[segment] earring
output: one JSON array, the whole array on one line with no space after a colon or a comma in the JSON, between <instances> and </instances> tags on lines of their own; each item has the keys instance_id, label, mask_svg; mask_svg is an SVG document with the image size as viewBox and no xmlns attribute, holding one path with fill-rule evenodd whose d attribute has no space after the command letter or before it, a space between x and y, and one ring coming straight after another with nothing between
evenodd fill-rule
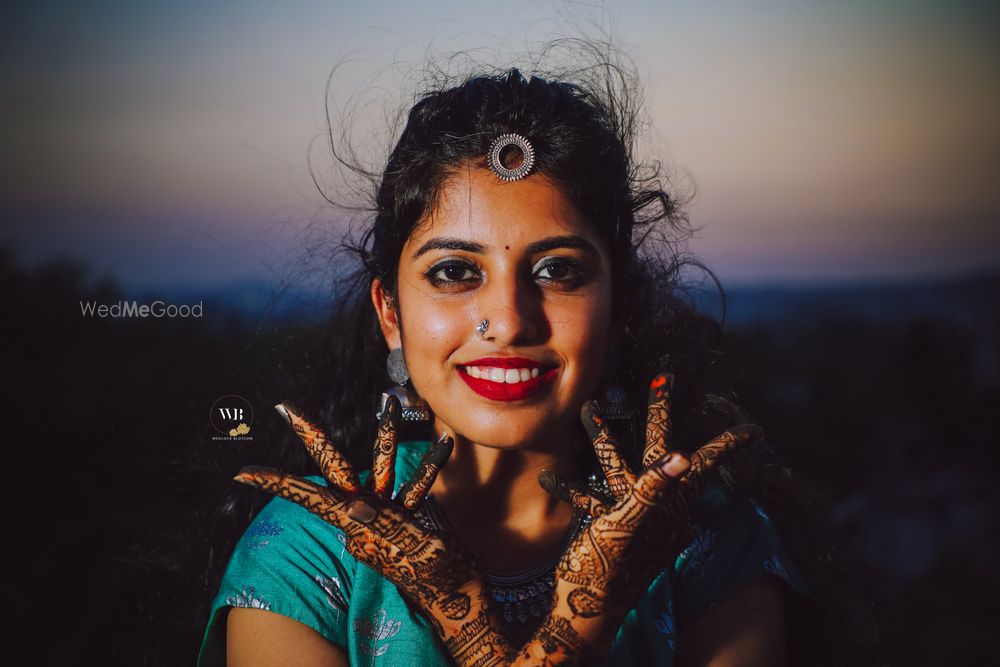
<instances>
[{"instance_id":1,"label":"earring","mask_svg":"<svg viewBox=\"0 0 1000 667\"><path fill-rule=\"evenodd\" d=\"M398 385L388 389L382 393L376 419L380 419L389 396L395 396L401 404L403 421L427 422L431 420L431 412L428 405L415 391L409 384L410 376L401 348L392 349L387 358L387 370L389 377Z\"/></svg>"},{"instance_id":2,"label":"earring","mask_svg":"<svg viewBox=\"0 0 1000 667\"><path fill-rule=\"evenodd\" d=\"M602 416L605 420L624 420L631 419L633 413L631 405L628 400L628 395L622 387L611 380L618 371L618 355L615 347L611 347L607 355L604 375L606 379L602 384L597 402Z\"/></svg>"},{"instance_id":3,"label":"earring","mask_svg":"<svg viewBox=\"0 0 1000 667\"><path fill-rule=\"evenodd\" d=\"M387 358L387 371L390 378L397 384L403 386L409 382L409 372L400 346L391 350Z\"/></svg>"}]
</instances>

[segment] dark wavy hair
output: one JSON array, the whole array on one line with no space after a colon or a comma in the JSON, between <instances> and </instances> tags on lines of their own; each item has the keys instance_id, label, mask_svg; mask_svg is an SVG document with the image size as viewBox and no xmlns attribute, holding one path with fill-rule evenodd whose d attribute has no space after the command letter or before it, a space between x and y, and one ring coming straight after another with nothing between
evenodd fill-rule
<instances>
[{"instance_id":1,"label":"dark wavy hair","mask_svg":"<svg viewBox=\"0 0 1000 667\"><path fill-rule=\"evenodd\" d=\"M315 352L297 363L277 356L277 379L269 381L264 401L288 399L323 425L359 468L369 465L376 424L373 416L383 389L392 384L385 369L386 348L368 292L375 277L392 293L401 249L416 224L434 205L443 183L460 168L485 168L486 148L497 135L513 131L526 136L536 149L536 171L553 181L602 236L613 257L613 320L619 334L614 376L634 404L634 419L622 428L621 442L642 444L648 380L661 369L675 374L672 446L689 453L725 429L751 420L720 381L725 294L712 272L683 249L693 230L684 210L687 198L672 192L661 163L638 159L636 147L642 125L641 90L633 73L605 46L582 40L563 40L559 46L575 48L583 65L526 77L516 68L480 72L457 80L442 77L416 98L383 170L368 169L331 129L329 145L336 165L369 186L370 206L344 202L323 193L340 210L359 215L330 261L340 267L349 262L354 270L340 273L336 299L322 340L314 340ZM858 654L836 648L847 643L837 620L844 606L829 602L829 550L816 540L813 517L791 475L765 441L723 465L719 475L732 491L758 501L771 515L793 557L818 595L805 614L814 622L791 630L793 664L862 664ZM212 462L219 495L210 502L216 509L197 523L208 531L200 540L208 546L200 566L203 603L196 618L203 629L208 607L236 541L269 496L228 481L237 468L249 464L274 465L296 474L320 474L299 442L274 421L257 432L253 448ZM689 267L703 272L717 288L723 308L720 321L700 311L684 277ZM641 450L625 450L637 468Z\"/></svg>"}]
</instances>

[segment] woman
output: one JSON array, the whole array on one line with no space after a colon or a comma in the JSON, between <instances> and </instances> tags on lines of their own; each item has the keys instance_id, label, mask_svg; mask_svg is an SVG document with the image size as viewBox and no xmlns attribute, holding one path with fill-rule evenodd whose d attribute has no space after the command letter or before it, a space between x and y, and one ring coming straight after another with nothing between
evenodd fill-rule
<instances>
[{"instance_id":1,"label":"woman","mask_svg":"<svg viewBox=\"0 0 1000 667\"><path fill-rule=\"evenodd\" d=\"M326 413L318 414L333 436L291 404L277 405L319 466L322 477L251 466L235 479L278 495L259 513L232 555L213 607L199 661L201 665L488 664L577 664L780 665L785 661L784 590L806 591L762 508L719 483L711 471L729 450L761 440L761 429L746 423L715 431L697 396L705 358L704 323L674 295L678 258L644 250L643 242L658 223L683 224L676 202L632 158L635 108L609 90L523 76L514 70L427 94L414 107L379 182L374 222L361 245L370 304L355 311L354 342L345 349ZM374 363L378 353L399 386L380 398L371 381L389 384ZM377 435L358 412L379 401ZM423 434L401 439L397 432L410 423L425 425Z\"/></svg>"}]
</instances>

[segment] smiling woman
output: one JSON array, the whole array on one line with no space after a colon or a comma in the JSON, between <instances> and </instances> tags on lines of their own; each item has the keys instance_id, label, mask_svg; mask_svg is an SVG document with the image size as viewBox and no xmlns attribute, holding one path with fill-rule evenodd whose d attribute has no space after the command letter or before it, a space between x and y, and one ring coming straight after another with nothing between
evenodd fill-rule
<instances>
[{"instance_id":1,"label":"smiling woman","mask_svg":"<svg viewBox=\"0 0 1000 667\"><path fill-rule=\"evenodd\" d=\"M421 96L383 170L376 176L374 216L356 249L363 263L348 301L347 324L331 338L329 359L299 402L277 406L316 465L245 468L235 479L277 495L258 511L229 557L217 590L198 662L202 665L477 664L782 665L787 658L785 604L807 605L813 592L786 551L772 518L763 433L736 406L708 392L703 382L719 328L681 299L679 244L687 230L678 203L632 154L637 116L625 69L605 62L556 77L524 76L517 70L477 74Z\"/></svg>"},{"instance_id":2,"label":"smiling woman","mask_svg":"<svg viewBox=\"0 0 1000 667\"><path fill-rule=\"evenodd\" d=\"M482 446L502 449L545 450L566 439L565 425L577 421L581 404L596 392L608 347L612 295L611 260L603 239L550 180L538 174L512 183L499 179L491 171L468 164L443 182L436 207L418 222L402 249L394 295L385 291L380 278L373 281L373 299L388 347L403 349L415 391L435 409L435 432L457 433ZM484 319L490 323L484 334L476 335L476 325ZM556 460L573 460L568 448Z\"/></svg>"}]
</instances>

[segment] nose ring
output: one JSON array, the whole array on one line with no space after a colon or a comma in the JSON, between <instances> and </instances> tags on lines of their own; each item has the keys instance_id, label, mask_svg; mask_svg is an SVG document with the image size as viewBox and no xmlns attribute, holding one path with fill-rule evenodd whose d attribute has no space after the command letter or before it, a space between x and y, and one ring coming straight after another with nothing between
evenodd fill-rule
<instances>
[{"instance_id":1,"label":"nose ring","mask_svg":"<svg viewBox=\"0 0 1000 667\"><path fill-rule=\"evenodd\" d=\"M484 336L489 327L490 323L489 319L484 319L476 325L476 332L482 337Z\"/></svg>"}]
</instances>

